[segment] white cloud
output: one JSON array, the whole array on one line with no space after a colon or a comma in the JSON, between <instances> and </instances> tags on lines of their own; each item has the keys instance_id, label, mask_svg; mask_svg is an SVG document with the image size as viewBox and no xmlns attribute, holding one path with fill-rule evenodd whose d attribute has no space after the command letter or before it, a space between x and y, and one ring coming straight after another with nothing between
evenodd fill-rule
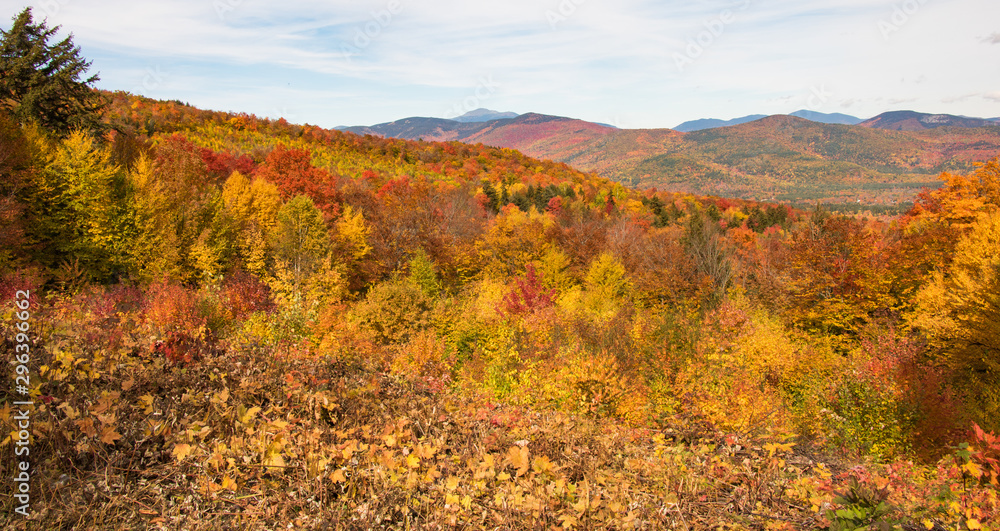
<instances>
[{"instance_id":1,"label":"white cloud","mask_svg":"<svg viewBox=\"0 0 1000 531\"><path fill-rule=\"evenodd\" d=\"M811 105L818 111L874 115L902 103L931 112L1000 116L995 90L1000 72L987 66L1000 61L1000 48L977 43L999 41L991 17L968 15L995 11L994 0L939 0L924 3L902 22L885 0L703 0L699 2L666 2L658 0L511 0L500 2L385 0L288 0L279 3L260 0L167 0L143 4L121 0L50 0L43 5L61 7L49 13L37 6L34 13L73 32L85 55L94 57L105 87L131 90L158 68L166 74L149 95L215 105L240 105L252 109L297 108L300 120L327 125L371 123L412 115L440 114L475 91L481 77L490 75L498 86L489 98L489 107L567 115L599 121L622 115L633 126L660 127L707 116L728 117L757 113L790 112ZM700 40L700 51L681 72L674 56ZM890 20L897 28L886 40L878 24ZM16 9L2 6L0 16L9 21Z\"/></svg>"}]
</instances>

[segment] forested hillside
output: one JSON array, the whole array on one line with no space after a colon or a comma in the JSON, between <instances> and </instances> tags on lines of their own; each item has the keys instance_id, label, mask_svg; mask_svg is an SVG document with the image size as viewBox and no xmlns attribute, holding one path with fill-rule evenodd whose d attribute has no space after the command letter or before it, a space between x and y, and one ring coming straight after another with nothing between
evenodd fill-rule
<instances>
[{"instance_id":1,"label":"forested hillside","mask_svg":"<svg viewBox=\"0 0 1000 531\"><path fill-rule=\"evenodd\" d=\"M0 518L5 528L362 529L991 529L997 526L1000 430L1000 168L997 158L968 172L939 175L940 187L921 193L912 209L898 217L848 216L734 199L636 189L508 149L363 136L115 93L80 92L86 103L65 119L42 121L66 106L27 108L26 97L0 108L0 279L2 355L12 368L0 391L0 476L15 479L30 461L30 506L4 482Z\"/></svg>"},{"instance_id":2,"label":"forested hillside","mask_svg":"<svg viewBox=\"0 0 1000 531\"><path fill-rule=\"evenodd\" d=\"M34 487L46 510L36 517L67 523L126 516L179 525L196 515L208 526L293 521L307 527L327 517L379 526L426 525L612 527L714 524L835 527L850 519L976 527L995 516L995 445L970 427L997 430L999 169L995 161L967 175L943 175L944 187L924 194L909 214L893 219L852 218L733 200L637 190L501 148L376 138L227 114L115 93L104 115L110 132L52 131L4 116L4 298L23 288L33 294L35 449L41 455ZM107 471L110 480L92 493L90 475ZM301 493L291 502L281 485ZM3 325L13 331L10 308Z\"/></svg>"},{"instance_id":3,"label":"forested hillside","mask_svg":"<svg viewBox=\"0 0 1000 531\"><path fill-rule=\"evenodd\" d=\"M970 172L976 163L988 161L1000 151L1000 128L984 120L959 123L981 127L958 127L948 121L935 122L939 127L923 130L890 131L875 127L820 123L793 116L775 115L736 125L683 133L668 129L617 129L579 120L529 113L512 119L470 124L427 118L411 118L367 128L348 128L358 133L408 139L451 140L512 148L538 158L560 161L630 186L644 188L654 186L664 190L803 204L819 201L831 204L852 203L904 212L922 188L938 186L937 175L944 171Z\"/></svg>"}]
</instances>

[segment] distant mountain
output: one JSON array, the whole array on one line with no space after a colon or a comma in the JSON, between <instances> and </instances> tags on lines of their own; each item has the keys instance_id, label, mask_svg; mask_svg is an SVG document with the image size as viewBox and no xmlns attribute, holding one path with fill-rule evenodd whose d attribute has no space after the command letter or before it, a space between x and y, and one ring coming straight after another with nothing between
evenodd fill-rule
<instances>
[{"instance_id":1,"label":"distant mountain","mask_svg":"<svg viewBox=\"0 0 1000 531\"><path fill-rule=\"evenodd\" d=\"M489 122L473 122L465 123L447 119L423 117L411 117L390 122L368 126L354 126L342 128L341 130L361 135L369 134L377 136L415 140L420 139L431 141L445 141L460 140L484 127Z\"/></svg>"},{"instance_id":2,"label":"distant mountain","mask_svg":"<svg viewBox=\"0 0 1000 531\"><path fill-rule=\"evenodd\" d=\"M511 118L504 118L481 122L460 122L445 119L413 117L371 126L348 127L341 130L348 132L414 140L420 139L432 141L457 141L517 149L527 154L531 152L544 152L550 154L550 159L565 156L564 150L617 130L613 127L576 119L531 113L527 113Z\"/></svg>"},{"instance_id":3,"label":"distant mountain","mask_svg":"<svg viewBox=\"0 0 1000 531\"><path fill-rule=\"evenodd\" d=\"M484 122L497 119L516 118L519 114L512 112L500 112L483 108L480 108L470 111L460 116L453 118L453 120L466 123L473 122Z\"/></svg>"},{"instance_id":4,"label":"distant mountain","mask_svg":"<svg viewBox=\"0 0 1000 531\"><path fill-rule=\"evenodd\" d=\"M990 126L966 130L932 129L913 131L889 131L874 127L826 123L789 115L774 115L735 125L685 132L669 129L622 129L571 118L529 113L510 118L466 123L436 118L410 118L368 127L345 128L349 132L399 138L463 142L515 149L529 156L563 163L636 187L655 186L666 190L765 200L880 201L910 201L921 187L936 185L936 175L942 171L969 171L973 162L988 160L1000 154L1000 128L997 123L978 120ZM841 116L817 113L809 116L824 120L845 119Z\"/></svg>"},{"instance_id":5,"label":"distant mountain","mask_svg":"<svg viewBox=\"0 0 1000 531\"><path fill-rule=\"evenodd\" d=\"M806 119L814 122L830 124L836 124L855 125L864 121L863 119L840 113L822 113L803 109L789 114L793 116Z\"/></svg>"},{"instance_id":6,"label":"distant mountain","mask_svg":"<svg viewBox=\"0 0 1000 531\"><path fill-rule=\"evenodd\" d=\"M972 128L998 125L995 121L989 119L971 118L945 114L931 114L912 111L889 111L881 114L858 124L864 127L900 131L918 131L943 127L955 127Z\"/></svg>"},{"instance_id":7,"label":"distant mountain","mask_svg":"<svg viewBox=\"0 0 1000 531\"><path fill-rule=\"evenodd\" d=\"M729 120L711 119L702 119L684 122L673 129L683 132L689 132L720 127L727 127L750 122L764 118L769 115L755 114ZM822 113L803 109L789 114L789 115L820 123L855 125L861 123L863 119L840 113Z\"/></svg>"},{"instance_id":8,"label":"distant mountain","mask_svg":"<svg viewBox=\"0 0 1000 531\"><path fill-rule=\"evenodd\" d=\"M714 128L732 126L760 119L768 115L755 114L727 120L715 119L700 119L685 122L673 128L675 131L688 132Z\"/></svg>"}]
</instances>

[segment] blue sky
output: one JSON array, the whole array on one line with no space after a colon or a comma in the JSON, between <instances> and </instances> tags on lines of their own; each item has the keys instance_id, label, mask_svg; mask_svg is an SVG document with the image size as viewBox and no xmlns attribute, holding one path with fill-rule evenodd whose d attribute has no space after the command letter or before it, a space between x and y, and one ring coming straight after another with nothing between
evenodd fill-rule
<instances>
[{"instance_id":1,"label":"blue sky","mask_svg":"<svg viewBox=\"0 0 1000 531\"><path fill-rule=\"evenodd\" d=\"M178 100L204 108L246 112L324 126L373 124L411 116L451 117L476 107L567 116L632 128L672 127L686 120L790 112L805 108L822 112L842 112L865 118L893 109L987 117L1000 117L1000 3L995 0L697 0L684 2L632 0L342 0L158 0L34 0L30 3L5 2L0 9L4 29L23 7L31 5L35 16L70 33L101 78L98 87Z\"/></svg>"}]
</instances>

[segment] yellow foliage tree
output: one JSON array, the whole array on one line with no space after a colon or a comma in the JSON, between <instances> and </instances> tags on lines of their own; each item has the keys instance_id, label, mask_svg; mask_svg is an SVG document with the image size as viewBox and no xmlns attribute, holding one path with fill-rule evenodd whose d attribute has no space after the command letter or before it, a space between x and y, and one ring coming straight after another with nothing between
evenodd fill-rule
<instances>
[{"instance_id":1,"label":"yellow foliage tree","mask_svg":"<svg viewBox=\"0 0 1000 531\"><path fill-rule=\"evenodd\" d=\"M599 316L607 316L615 312L622 301L630 295L632 290L632 283L628 276L624 265L611 253L605 252L592 261L584 280L584 286L585 290L584 301L587 308Z\"/></svg>"},{"instance_id":2,"label":"yellow foliage tree","mask_svg":"<svg viewBox=\"0 0 1000 531\"><path fill-rule=\"evenodd\" d=\"M490 231L481 239L476 242L477 253L483 265L483 273L494 278L508 278L518 275L528 263L541 258L550 246L545 235L546 228L554 223L551 217L540 213L533 207L526 213L514 207L505 207L500 215L496 217Z\"/></svg>"},{"instance_id":3,"label":"yellow foliage tree","mask_svg":"<svg viewBox=\"0 0 1000 531\"><path fill-rule=\"evenodd\" d=\"M95 278L105 278L115 269L124 267L124 259L129 253L133 232L130 214L124 200L124 180L118 167L111 164L111 153L97 145L93 138L82 132L74 132L56 146L43 170L36 178L31 203L41 210L36 213L32 231L40 244L48 249L47 256L77 259L84 272Z\"/></svg>"},{"instance_id":4,"label":"yellow foliage tree","mask_svg":"<svg viewBox=\"0 0 1000 531\"><path fill-rule=\"evenodd\" d=\"M917 308L913 314L912 324L926 333L939 362L953 369L970 402L972 417L988 430L1000 429L1000 212L993 210L988 213L980 213L967 232L956 245L953 260L947 270L935 272L928 283L917 293Z\"/></svg>"},{"instance_id":5,"label":"yellow foliage tree","mask_svg":"<svg viewBox=\"0 0 1000 531\"><path fill-rule=\"evenodd\" d=\"M256 274L261 274L266 270L269 253L267 236L274 228L277 222L277 213L281 206L280 192L274 184L259 178L251 180L235 170L223 185L222 197L226 210L232 218L239 233L237 240L239 254L248 270Z\"/></svg>"},{"instance_id":6,"label":"yellow foliage tree","mask_svg":"<svg viewBox=\"0 0 1000 531\"><path fill-rule=\"evenodd\" d=\"M341 242L345 245L353 260L360 260L366 256L373 248L368 244L368 240L371 230L366 221L361 210L354 210L351 205L346 205L341 218L337 221L336 226L337 234Z\"/></svg>"},{"instance_id":7,"label":"yellow foliage tree","mask_svg":"<svg viewBox=\"0 0 1000 531\"><path fill-rule=\"evenodd\" d=\"M1000 159L994 159L979 167L971 175L956 175L944 173L940 176L945 182L944 186L927 194L915 206L915 213L918 219L946 222L959 228L967 228L977 221L979 214L990 211L995 211L1000 204Z\"/></svg>"}]
</instances>

